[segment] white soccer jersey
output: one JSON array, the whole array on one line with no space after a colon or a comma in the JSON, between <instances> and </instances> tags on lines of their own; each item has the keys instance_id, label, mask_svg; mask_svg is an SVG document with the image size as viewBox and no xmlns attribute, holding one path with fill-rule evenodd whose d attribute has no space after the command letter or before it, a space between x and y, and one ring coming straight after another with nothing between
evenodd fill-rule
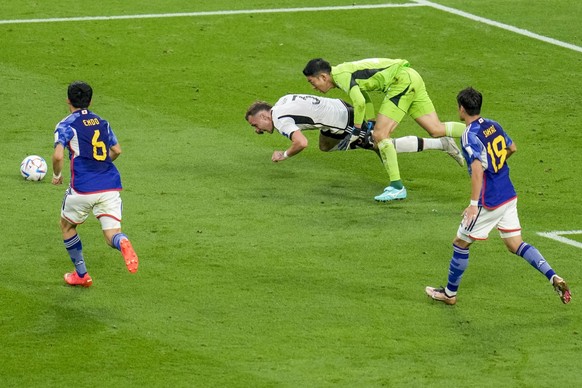
<instances>
[{"instance_id":1,"label":"white soccer jersey","mask_svg":"<svg viewBox=\"0 0 582 388\"><path fill-rule=\"evenodd\" d=\"M289 138L294 131L306 129L317 129L334 134L343 134L348 126L353 124L353 110L341 100L302 94L289 94L280 98L271 110L274 127L283 135Z\"/></svg>"}]
</instances>

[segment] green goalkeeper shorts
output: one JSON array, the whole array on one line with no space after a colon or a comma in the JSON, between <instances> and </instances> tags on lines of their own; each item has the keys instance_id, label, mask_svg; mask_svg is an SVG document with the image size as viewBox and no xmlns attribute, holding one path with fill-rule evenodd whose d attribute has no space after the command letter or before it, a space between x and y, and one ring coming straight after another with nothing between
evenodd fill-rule
<instances>
[{"instance_id":1,"label":"green goalkeeper shorts","mask_svg":"<svg viewBox=\"0 0 582 388\"><path fill-rule=\"evenodd\" d=\"M403 67L396 75L393 82L390 84L385 97L381 104L378 112L400 123L406 113L414 119L429 113L435 112L434 106L428 94L422 77L413 69L409 67Z\"/></svg>"}]
</instances>

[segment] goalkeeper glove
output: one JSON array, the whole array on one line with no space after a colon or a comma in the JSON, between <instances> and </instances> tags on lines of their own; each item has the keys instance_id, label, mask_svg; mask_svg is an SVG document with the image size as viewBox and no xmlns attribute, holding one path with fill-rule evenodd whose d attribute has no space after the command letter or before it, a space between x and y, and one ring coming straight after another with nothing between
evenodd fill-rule
<instances>
[{"instance_id":1,"label":"goalkeeper glove","mask_svg":"<svg viewBox=\"0 0 582 388\"><path fill-rule=\"evenodd\" d=\"M346 130L346 135L338 144L336 149L344 151L349 149L352 144L360 139L361 130L359 128L353 127L348 127Z\"/></svg>"},{"instance_id":2,"label":"goalkeeper glove","mask_svg":"<svg viewBox=\"0 0 582 388\"><path fill-rule=\"evenodd\" d=\"M371 120L367 120L369 121L364 121L361 128L366 130L366 132L372 131L374 129L376 122L377 121Z\"/></svg>"},{"instance_id":3,"label":"goalkeeper glove","mask_svg":"<svg viewBox=\"0 0 582 388\"><path fill-rule=\"evenodd\" d=\"M366 149L372 149L374 145L372 134L375 125L375 121L364 121L362 126L362 130L359 136L360 140L357 144L360 147Z\"/></svg>"}]
</instances>

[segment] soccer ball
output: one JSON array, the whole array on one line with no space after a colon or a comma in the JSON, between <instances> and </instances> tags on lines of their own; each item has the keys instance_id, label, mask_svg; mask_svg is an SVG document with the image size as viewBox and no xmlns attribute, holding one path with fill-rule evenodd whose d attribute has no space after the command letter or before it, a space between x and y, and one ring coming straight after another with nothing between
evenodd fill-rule
<instances>
[{"instance_id":1,"label":"soccer ball","mask_svg":"<svg viewBox=\"0 0 582 388\"><path fill-rule=\"evenodd\" d=\"M37 155L30 155L25 158L22 162L20 168L21 175L27 180L32 181L38 181L42 180L45 176L47 172L48 168L46 161L41 157Z\"/></svg>"}]
</instances>

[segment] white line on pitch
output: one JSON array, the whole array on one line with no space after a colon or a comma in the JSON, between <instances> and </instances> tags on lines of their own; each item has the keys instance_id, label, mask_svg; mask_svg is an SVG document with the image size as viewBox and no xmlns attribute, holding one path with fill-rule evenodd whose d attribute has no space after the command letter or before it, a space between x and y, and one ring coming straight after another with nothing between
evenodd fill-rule
<instances>
[{"instance_id":1,"label":"white line on pitch","mask_svg":"<svg viewBox=\"0 0 582 388\"><path fill-rule=\"evenodd\" d=\"M570 231L563 231L541 232L536 233L541 236L549 238L575 247L582 248L582 243L563 237L563 235L578 234L582 234L582 230L574 230Z\"/></svg>"},{"instance_id":2,"label":"white line on pitch","mask_svg":"<svg viewBox=\"0 0 582 388\"><path fill-rule=\"evenodd\" d=\"M161 18L182 17L189 17L229 15L272 13L314 12L319 11L330 11L387 8L414 7L424 6L422 4L410 3L404 4L388 4L366 5L335 6L319 7L286 8L272 9L261 9L213 11L175 13L153 14L122 15L108 16L91 16L81 17L61 18L27 19L0 20L0 24L18 24L41 23L71 22L78 21L91 21L112 20L135 19Z\"/></svg>"},{"instance_id":3,"label":"white line on pitch","mask_svg":"<svg viewBox=\"0 0 582 388\"><path fill-rule=\"evenodd\" d=\"M582 47L537 34L524 29L519 28L506 24L498 22L478 16L462 11L425 0L411 0L420 5L425 5L453 14L486 24L510 31L524 36L562 47L575 51L582 52Z\"/></svg>"}]
</instances>

